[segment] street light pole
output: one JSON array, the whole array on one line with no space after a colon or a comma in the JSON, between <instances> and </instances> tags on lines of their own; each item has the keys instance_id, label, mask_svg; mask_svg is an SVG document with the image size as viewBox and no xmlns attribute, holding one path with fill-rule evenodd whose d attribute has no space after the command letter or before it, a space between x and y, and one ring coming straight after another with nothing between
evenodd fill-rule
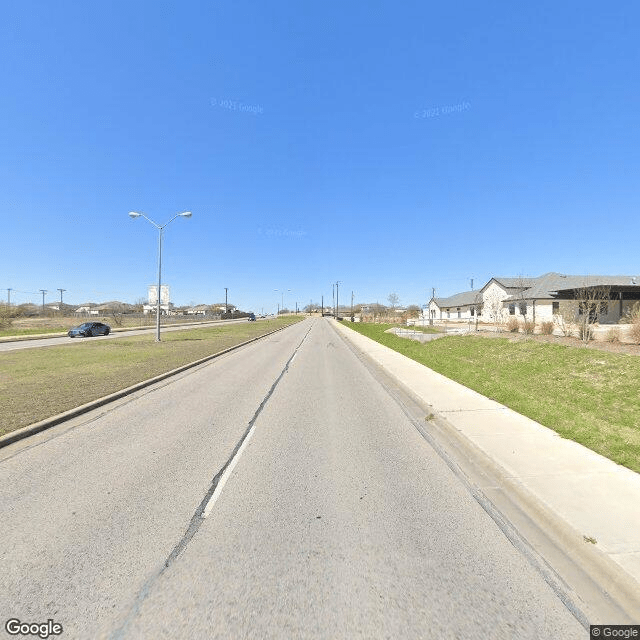
<instances>
[{"instance_id":1,"label":"street light pole","mask_svg":"<svg viewBox=\"0 0 640 640\"><path fill-rule=\"evenodd\" d=\"M284 291L286 290L277 290L277 289L273 291L276 292L280 292L281 294L281 304L279 308L280 310L284 309ZM287 292L291 292L291 289L288 289ZM279 311L278 314L279 316Z\"/></svg>"},{"instance_id":2,"label":"street light pole","mask_svg":"<svg viewBox=\"0 0 640 640\"><path fill-rule=\"evenodd\" d=\"M45 314L45 295L47 292L47 290L40 290L40 291L42 294L42 309L43 317Z\"/></svg>"},{"instance_id":3,"label":"street light pole","mask_svg":"<svg viewBox=\"0 0 640 640\"><path fill-rule=\"evenodd\" d=\"M157 297L156 320L156 342L161 342L160 325L161 297L161 276L162 254L162 236L164 228L170 224L174 220L178 217L190 218L192 214L191 212L186 212L178 213L166 223L163 225L159 225L145 215L141 213L131 211L128 215L132 218L143 217L154 226L158 229L159 233L158 240L158 282Z\"/></svg>"},{"instance_id":4,"label":"street light pole","mask_svg":"<svg viewBox=\"0 0 640 640\"><path fill-rule=\"evenodd\" d=\"M228 301L227 303L228 298L227 297L228 293L228 289L229 288L225 287L225 315L228 315Z\"/></svg>"}]
</instances>

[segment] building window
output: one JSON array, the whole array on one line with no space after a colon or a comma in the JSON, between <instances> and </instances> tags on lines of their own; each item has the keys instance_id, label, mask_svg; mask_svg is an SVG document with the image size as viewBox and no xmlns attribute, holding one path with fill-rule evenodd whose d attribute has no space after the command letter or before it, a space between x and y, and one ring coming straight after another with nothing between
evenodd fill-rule
<instances>
[{"instance_id":1,"label":"building window","mask_svg":"<svg viewBox=\"0 0 640 640\"><path fill-rule=\"evenodd\" d=\"M511 303L510 305L509 303L509 314L511 315L515 315L515 304Z\"/></svg>"},{"instance_id":2,"label":"building window","mask_svg":"<svg viewBox=\"0 0 640 640\"><path fill-rule=\"evenodd\" d=\"M473 317L475 314L475 309L476 308L472 307L470 309L470 315Z\"/></svg>"},{"instance_id":3,"label":"building window","mask_svg":"<svg viewBox=\"0 0 640 640\"><path fill-rule=\"evenodd\" d=\"M527 312L527 304L526 302L522 302L519 306L520 313L523 317L526 316Z\"/></svg>"},{"instance_id":4,"label":"building window","mask_svg":"<svg viewBox=\"0 0 640 640\"><path fill-rule=\"evenodd\" d=\"M457 308L457 317L460 318L461 318L461 309L459 308Z\"/></svg>"},{"instance_id":5,"label":"building window","mask_svg":"<svg viewBox=\"0 0 640 640\"><path fill-rule=\"evenodd\" d=\"M554 314L558 314L560 310L559 305L559 301L553 301L552 304L552 313Z\"/></svg>"},{"instance_id":6,"label":"building window","mask_svg":"<svg viewBox=\"0 0 640 640\"><path fill-rule=\"evenodd\" d=\"M447 318L450 318L450 309L446 309L447 314Z\"/></svg>"}]
</instances>

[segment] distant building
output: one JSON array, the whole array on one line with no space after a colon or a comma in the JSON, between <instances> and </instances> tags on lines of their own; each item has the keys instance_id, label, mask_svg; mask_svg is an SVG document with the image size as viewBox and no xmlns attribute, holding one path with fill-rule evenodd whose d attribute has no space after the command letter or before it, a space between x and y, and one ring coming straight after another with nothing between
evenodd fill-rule
<instances>
[{"instance_id":1,"label":"distant building","mask_svg":"<svg viewBox=\"0 0 640 640\"><path fill-rule=\"evenodd\" d=\"M508 277L493 277L479 290L462 292L446 298L432 298L422 312L422 318L430 320L468 320L478 315L480 320L491 322L503 322L510 317L536 322L545 321L557 321L559 316L569 314L577 316L584 312L579 299L591 292L600 291L596 302L589 303L589 314L593 316L593 321L603 324L617 324L640 299L640 277L633 276L583 275L566 275L551 272L536 278Z\"/></svg>"},{"instance_id":2,"label":"distant building","mask_svg":"<svg viewBox=\"0 0 640 640\"><path fill-rule=\"evenodd\" d=\"M78 315L95 315L95 316L99 315L99 311L96 305L82 305L75 309L74 313Z\"/></svg>"}]
</instances>

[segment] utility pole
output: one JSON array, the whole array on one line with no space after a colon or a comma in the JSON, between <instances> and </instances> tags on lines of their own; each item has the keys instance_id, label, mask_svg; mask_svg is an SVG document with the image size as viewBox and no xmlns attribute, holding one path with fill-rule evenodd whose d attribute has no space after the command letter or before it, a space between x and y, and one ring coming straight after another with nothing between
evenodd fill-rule
<instances>
[{"instance_id":1,"label":"utility pole","mask_svg":"<svg viewBox=\"0 0 640 640\"><path fill-rule=\"evenodd\" d=\"M474 279L472 277L470 281L471 286L471 290L473 290Z\"/></svg>"},{"instance_id":2,"label":"utility pole","mask_svg":"<svg viewBox=\"0 0 640 640\"><path fill-rule=\"evenodd\" d=\"M354 293L352 290L351 299L351 315L350 313L352 320L353 318L353 307Z\"/></svg>"},{"instance_id":3,"label":"utility pole","mask_svg":"<svg viewBox=\"0 0 640 640\"><path fill-rule=\"evenodd\" d=\"M296 300L295 305L295 313L297 316L298 310L298 303Z\"/></svg>"},{"instance_id":4,"label":"utility pole","mask_svg":"<svg viewBox=\"0 0 640 640\"><path fill-rule=\"evenodd\" d=\"M335 286L336 285L332 284L332 305L333 309L332 310L334 313L335 316Z\"/></svg>"},{"instance_id":5,"label":"utility pole","mask_svg":"<svg viewBox=\"0 0 640 640\"><path fill-rule=\"evenodd\" d=\"M432 298L435 298L435 291L436 291L435 287L432 287Z\"/></svg>"},{"instance_id":6,"label":"utility pole","mask_svg":"<svg viewBox=\"0 0 640 640\"><path fill-rule=\"evenodd\" d=\"M60 288L56 289L59 291L60 291L60 310L62 313L63 297L63 292L67 290Z\"/></svg>"},{"instance_id":7,"label":"utility pole","mask_svg":"<svg viewBox=\"0 0 640 640\"><path fill-rule=\"evenodd\" d=\"M7 292L8 304L9 308L11 305L10 294L12 290L12 288L7 288Z\"/></svg>"},{"instance_id":8,"label":"utility pole","mask_svg":"<svg viewBox=\"0 0 640 640\"><path fill-rule=\"evenodd\" d=\"M324 315L324 310L323 297L323 293L321 296L321 317L325 316Z\"/></svg>"},{"instance_id":9,"label":"utility pole","mask_svg":"<svg viewBox=\"0 0 640 640\"><path fill-rule=\"evenodd\" d=\"M228 293L228 289L229 288L225 287L225 315L228 314L228 299L227 297Z\"/></svg>"},{"instance_id":10,"label":"utility pole","mask_svg":"<svg viewBox=\"0 0 640 640\"><path fill-rule=\"evenodd\" d=\"M337 281L336 284L336 319L338 318L339 314L339 281Z\"/></svg>"},{"instance_id":11,"label":"utility pole","mask_svg":"<svg viewBox=\"0 0 640 640\"><path fill-rule=\"evenodd\" d=\"M43 317L45 314L45 295L47 292L47 290L40 290L40 291L42 294L42 309Z\"/></svg>"}]
</instances>

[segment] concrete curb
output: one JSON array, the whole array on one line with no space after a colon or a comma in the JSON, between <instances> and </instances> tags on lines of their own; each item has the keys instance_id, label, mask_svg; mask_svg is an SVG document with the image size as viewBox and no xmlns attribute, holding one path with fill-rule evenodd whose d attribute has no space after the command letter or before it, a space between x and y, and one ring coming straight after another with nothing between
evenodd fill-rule
<instances>
[{"instance_id":1,"label":"concrete curb","mask_svg":"<svg viewBox=\"0 0 640 640\"><path fill-rule=\"evenodd\" d=\"M286 325L275 330L223 350L159 375L75 408L6 434L0 437L0 448L31 436L70 419L78 416L168 378L207 362L213 359L288 328L294 325Z\"/></svg>"},{"instance_id":2,"label":"concrete curb","mask_svg":"<svg viewBox=\"0 0 640 640\"><path fill-rule=\"evenodd\" d=\"M470 439L451 420L455 419L450 412L441 413L434 408L438 426L446 431L447 435L453 439L467 457L485 469L503 485L513 497L515 504L553 540L555 544L585 572L596 585L614 599L619 607L633 620L639 623L638 614L640 610L640 585L634 576L602 550L590 544L585 544L582 531L572 521L568 514L559 512L541 498L520 478L514 477L510 471ZM337 322L340 333L359 351L367 353L359 337L379 349L387 350L396 356L417 363L403 355ZM406 381L373 355L368 356L410 394L431 405L428 398L423 397L407 385ZM485 397L452 380L442 377L451 384L479 397ZM518 421L524 417L507 407L503 407L505 414ZM490 495L479 486L474 486L487 500L493 503ZM419 365L434 374L426 365ZM630 474L634 473L624 468L620 468Z\"/></svg>"}]
</instances>

